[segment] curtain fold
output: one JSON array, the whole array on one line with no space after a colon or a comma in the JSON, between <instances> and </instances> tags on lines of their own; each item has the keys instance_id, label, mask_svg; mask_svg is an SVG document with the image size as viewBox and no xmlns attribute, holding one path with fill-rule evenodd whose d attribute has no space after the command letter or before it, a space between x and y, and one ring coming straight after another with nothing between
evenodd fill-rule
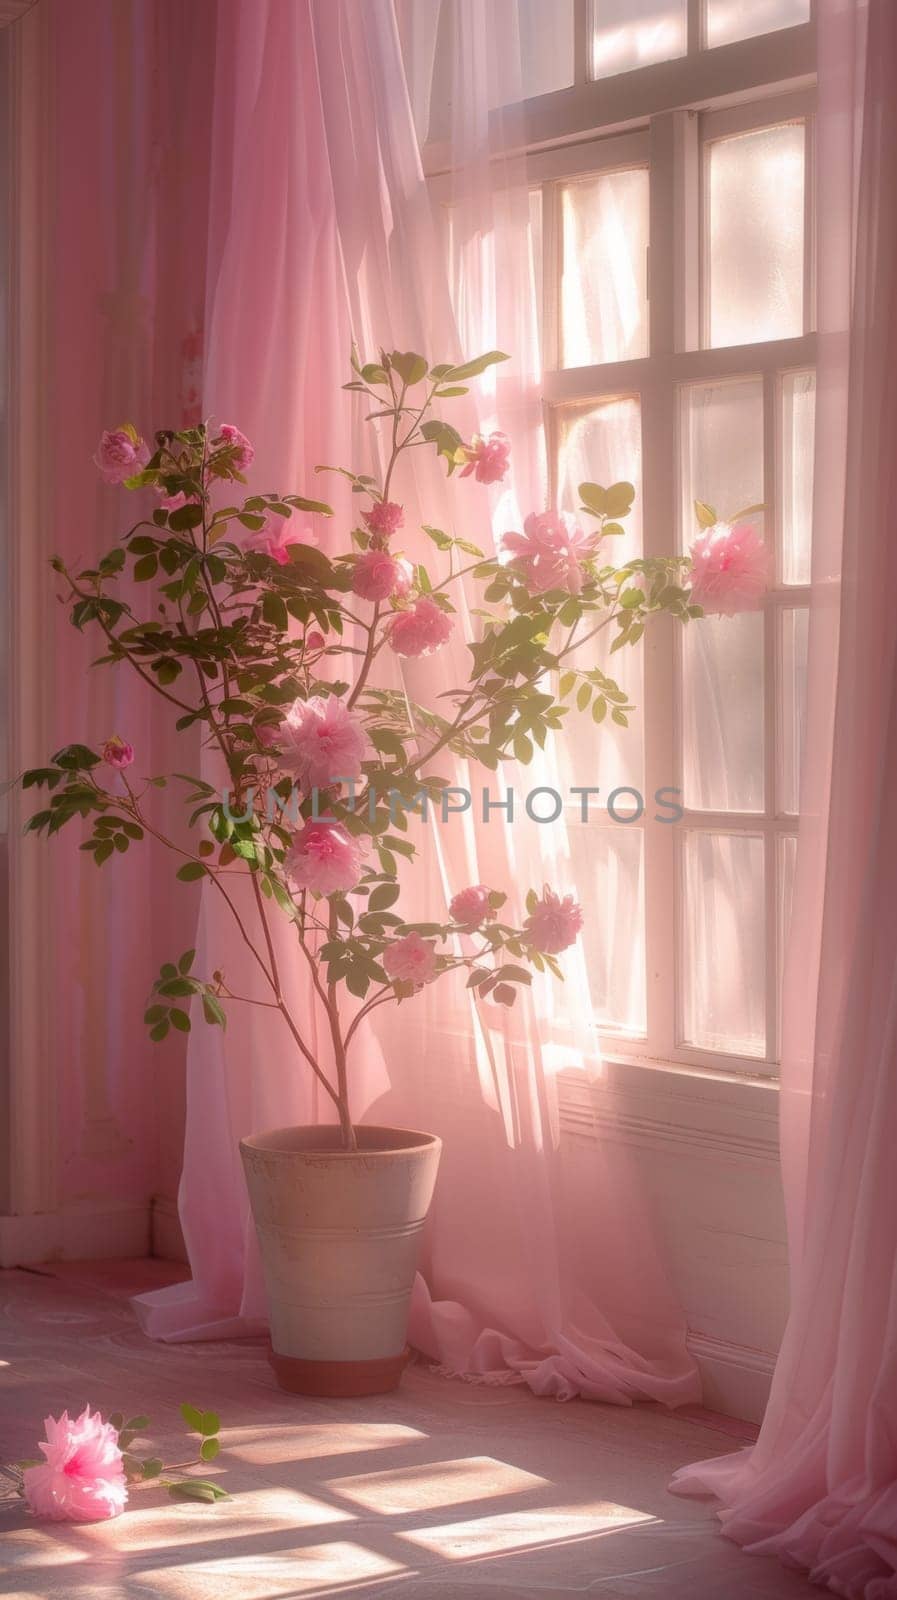
<instances>
[{"instance_id":1,"label":"curtain fold","mask_svg":"<svg viewBox=\"0 0 897 1600\"><path fill-rule=\"evenodd\" d=\"M368 355L377 346L421 349L436 361L503 347L512 359L451 413L464 435L499 425L512 437L514 473L510 487L496 490L452 479L421 450L396 485L410 527L434 521L486 545L546 499L533 256L525 166L518 156L489 159L489 108L519 86L519 48L510 0L488 7L462 0L446 14L457 84L455 146L461 165L448 217L433 214L420 162L392 0L243 0L219 0L215 68L215 129L205 410L238 423L256 443L252 484L308 491L318 461L365 467L377 446L359 403L340 393L351 339ZM445 1139L444 1161L412 1312L411 1341L445 1369L489 1382L526 1381L539 1393L682 1403L699 1396L681 1313L665 1281L652 1226L622 1145L599 1155L594 1145L562 1161L558 1152L556 1068L595 1064L587 978L582 951L570 951L563 995L546 986L510 1020L495 1006L472 1016L469 999L440 985L371 1030L354 1068L356 1118L430 1128ZM264 1296L237 1152L237 1138L255 1128L328 1116L263 1017L241 1016L225 1038L192 1035L188 1071L188 1128L180 1206L194 1282L137 1302L145 1328L157 1337L184 1339L257 1328L264 1320ZM412 909L444 905L456 888L482 880L508 891L518 913L528 884L577 889L565 829L517 820L424 822L432 843L405 882ZM477 624L463 600L452 647L403 678L409 695L425 703L444 689L451 661L466 675L466 641ZM496 793L558 781L552 754L540 766L496 775ZM464 253L467 312L452 303L448 265L452 251ZM337 490L337 516L324 537L343 549L350 523ZM206 906L202 937L211 946L223 934ZM430 560L433 548L411 531L408 554ZM474 787L483 776L459 770L457 782Z\"/></svg>"},{"instance_id":2,"label":"curtain fold","mask_svg":"<svg viewBox=\"0 0 897 1600\"><path fill-rule=\"evenodd\" d=\"M897 848L892 823L897 767L897 551L893 536L897 422L897 9L889 0L824 0L820 7L820 344L807 750L802 784L797 876L786 984L782 1111L783 1159L791 1252L792 1308L757 1446L740 1455L683 1469L673 1481L677 1492L716 1494L724 1533L754 1553L773 1553L848 1600L893 1600L897 1593L897 1085Z\"/></svg>"}]
</instances>

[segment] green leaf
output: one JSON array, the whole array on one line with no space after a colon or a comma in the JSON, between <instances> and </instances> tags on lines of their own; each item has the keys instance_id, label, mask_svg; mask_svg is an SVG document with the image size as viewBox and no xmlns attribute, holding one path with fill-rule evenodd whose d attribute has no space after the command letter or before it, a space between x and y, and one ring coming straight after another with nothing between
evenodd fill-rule
<instances>
[{"instance_id":1,"label":"green leaf","mask_svg":"<svg viewBox=\"0 0 897 1600\"><path fill-rule=\"evenodd\" d=\"M588 705L592 694L591 684L583 683L578 690L576 700L577 707L579 711L584 711Z\"/></svg>"},{"instance_id":2,"label":"green leaf","mask_svg":"<svg viewBox=\"0 0 897 1600\"><path fill-rule=\"evenodd\" d=\"M144 1415L139 1415L128 1420L125 1424L125 1430L134 1435L145 1432L150 1427L150 1419Z\"/></svg>"},{"instance_id":3,"label":"green leaf","mask_svg":"<svg viewBox=\"0 0 897 1600\"><path fill-rule=\"evenodd\" d=\"M266 590L263 596L262 605L262 614L264 621L275 627L282 632L287 631L289 624L289 618L286 605L282 597L271 590Z\"/></svg>"},{"instance_id":4,"label":"green leaf","mask_svg":"<svg viewBox=\"0 0 897 1600\"><path fill-rule=\"evenodd\" d=\"M578 487L578 492L584 508L597 516L603 516L605 512L606 491L599 485L589 482L583 482Z\"/></svg>"},{"instance_id":5,"label":"green leaf","mask_svg":"<svg viewBox=\"0 0 897 1600\"><path fill-rule=\"evenodd\" d=\"M371 893L368 903L369 912L386 910L394 904L400 898L400 890L398 884L383 884L377 886Z\"/></svg>"},{"instance_id":6,"label":"green leaf","mask_svg":"<svg viewBox=\"0 0 897 1600\"><path fill-rule=\"evenodd\" d=\"M217 998L207 993L202 996L202 1004L204 1016L207 1023L226 1027L226 1016Z\"/></svg>"},{"instance_id":7,"label":"green leaf","mask_svg":"<svg viewBox=\"0 0 897 1600\"><path fill-rule=\"evenodd\" d=\"M161 1042L167 1035L169 1031L169 1024L166 1018L157 1024L150 1032L150 1039L154 1042Z\"/></svg>"},{"instance_id":8,"label":"green leaf","mask_svg":"<svg viewBox=\"0 0 897 1600\"><path fill-rule=\"evenodd\" d=\"M133 576L137 582L147 581L156 575L158 565L157 557L153 554L149 554L136 561Z\"/></svg>"},{"instance_id":9,"label":"green leaf","mask_svg":"<svg viewBox=\"0 0 897 1600\"><path fill-rule=\"evenodd\" d=\"M469 393L468 386L458 385L450 385L449 387L436 389L434 392L434 398L447 398L460 396Z\"/></svg>"},{"instance_id":10,"label":"green leaf","mask_svg":"<svg viewBox=\"0 0 897 1600\"><path fill-rule=\"evenodd\" d=\"M203 1461L211 1461L215 1459L219 1453L220 1449L220 1445L219 1440L215 1437L209 1437L204 1440L200 1448L200 1456Z\"/></svg>"},{"instance_id":11,"label":"green leaf","mask_svg":"<svg viewBox=\"0 0 897 1600\"><path fill-rule=\"evenodd\" d=\"M180 1412L183 1419L193 1431L200 1432L201 1430L202 1413L198 1408L186 1403L182 1403L180 1407Z\"/></svg>"},{"instance_id":12,"label":"green leaf","mask_svg":"<svg viewBox=\"0 0 897 1600\"><path fill-rule=\"evenodd\" d=\"M390 361L392 366L399 374L405 384L411 386L419 382L428 374L428 364L425 358L414 352L402 352L392 351L390 355Z\"/></svg>"},{"instance_id":13,"label":"green leaf","mask_svg":"<svg viewBox=\"0 0 897 1600\"><path fill-rule=\"evenodd\" d=\"M190 949L183 954L178 963L178 970L183 975L189 973L192 967L196 953L195 949Z\"/></svg>"},{"instance_id":14,"label":"green leaf","mask_svg":"<svg viewBox=\"0 0 897 1600\"><path fill-rule=\"evenodd\" d=\"M187 882L196 880L207 875L207 868L200 862L187 862L178 870L176 875L179 880Z\"/></svg>"},{"instance_id":15,"label":"green leaf","mask_svg":"<svg viewBox=\"0 0 897 1600\"><path fill-rule=\"evenodd\" d=\"M178 1008L172 1008L169 1014L171 1024L179 1031L184 1032L189 1032L191 1028L190 1018L187 1012Z\"/></svg>"},{"instance_id":16,"label":"green leaf","mask_svg":"<svg viewBox=\"0 0 897 1600\"><path fill-rule=\"evenodd\" d=\"M610 486L605 492L605 511L608 517L616 518L627 515L631 508L635 495L635 487L627 481L621 481Z\"/></svg>"},{"instance_id":17,"label":"green leaf","mask_svg":"<svg viewBox=\"0 0 897 1600\"><path fill-rule=\"evenodd\" d=\"M703 528L708 528L714 526L718 520L718 516L715 508L706 503L699 500L694 500L694 512L699 525Z\"/></svg>"},{"instance_id":18,"label":"green leaf","mask_svg":"<svg viewBox=\"0 0 897 1600\"><path fill-rule=\"evenodd\" d=\"M442 375L445 379L453 381L466 379L480 375L492 365L508 360L509 356L501 351L493 350L458 366L452 367Z\"/></svg>"},{"instance_id":19,"label":"green leaf","mask_svg":"<svg viewBox=\"0 0 897 1600\"><path fill-rule=\"evenodd\" d=\"M175 1499L197 1500L212 1503L219 1499L228 1498L227 1492L212 1482L198 1479L186 1479L169 1485L169 1496Z\"/></svg>"},{"instance_id":20,"label":"green leaf","mask_svg":"<svg viewBox=\"0 0 897 1600\"><path fill-rule=\"evenodd\" d=\"M200 525L203 520L203 509L201 505L191 503L178 508L171 512L169 518L169 525L172 530L180 532L188 531Z\"/></svg>"},{"instance_id":21,"label":"green leaf","mask_svg":"<svg viewBox=\"0 0 897 1600\"><path fill-rule=\"evenodd\" d=\"M492 992L492 998L498 1003L507 1007L514 1005L516 998L516 994L514 988L508 984L498 984Z\"/></svg>"},{"instance_id":22,"label":"green leaf","mask_svg":"<svg viewBox=\"0 0 897 1600\"><path fill-rule=\"evenodd\" d=\"M204 1411L201 1415L198 1431L206 1438L216 1435L220 1430L220 1419L218 1415L211 1411Z\"/></svg>"},{"instance_id":23,"label":"green leaf","mask_svg":"<svg viewBox=\"0 0 897 1600\"><path fill-rule=\"evenodd\" d=\"M150 1479L159 1475L163 1470L163 1463L161 1459L157 1458L150 1458L143 1461L142 1466L142 1474L144 1479Z\"/></svg>"}]
</instances>

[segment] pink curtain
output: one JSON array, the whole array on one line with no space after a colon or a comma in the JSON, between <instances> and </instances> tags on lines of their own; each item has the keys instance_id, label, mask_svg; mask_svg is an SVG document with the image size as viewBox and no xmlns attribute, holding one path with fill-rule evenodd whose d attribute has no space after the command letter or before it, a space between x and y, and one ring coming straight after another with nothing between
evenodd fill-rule
<instances>
[{"instance_id":1,"label":"pink curtain","mask_svg":"<svg viewBox=\"0 0 897 1600\"><path fill-rule=\"evenodd\" d=\"M820 368L808 737L786 1003L787 1028L783 1088L783 1151L792 1262L792 1307L760 1439L750 1452L682 1470L673 1482L677 1492L716 1494L724 1533L753 1552L774 1553L849 1600L893 1600L897 1593L897 853L892 819L897 780L897 549L893 529L897 473L897 11L891 0L824 0L820 8Z\"/></svg>"},{"instance_id":2,"label":"pink curtain","mask_svg":"<svg viewBox=\"0 0 897 1600\"><path fill-rule=\"evenodd\" d=\"M340 391L352 332L363 350L384 343L452 360L463 350L449 289L447 240L433 217L419 160L392 1L221 0L216 38L215 121L206 408L237 422L256 440L255 485L308 487L316 461L367 461L374 437ZM682 1403L699 1394L681 1314L666 1286L640 1196L629 1180L624 1153L560 1163L554 1068L592 1065L585 963L574 955L564 997L543 990L513 1028L445 992L380 1024L355 1067L356 1117L433 1129L446 1140L444 1163L411 1325L412 1342L449 1369L489 1381L526 1381L540 1393ZM520 161L489 165L488 112L497 99L495 75L520 74L514 14L507 0L491 8L465 1L451 9L464 166L453 209L452 236L478 263L477 295L462 340L513 352L505 374L452 414L467 433L497 422L513 436L516 481L504 496L452 481L420 451L400 484L409 526L422 517L486 542L545 497L537 338L526 176ZM194 1282L137 1302L146 1329L158 1337L181 1340L261 1327L266 1305L237 1152L238 1137L254 1128L328 1116L265 1019L250 1014L236 1018L226 1037L192 1034L188 1072L188 1131L180 1205ZM406 887L425 904L483 876L516 896L547 878L574 889L565 832L530 823L474 825L469 821L446 826ZM423 700L444 688L449 657L441 654L438 668L408 676L409 690ZM205 907L201 943L220 952L223 931ZM472 619L463 614L454 658L462 667ZM552 755L540 778L529 768L527 787L552 778ZM345 506L326 537L342 543ZM297 984L313 1026L313 1002Z\"/></svg>"},{"instance_id":3,"label":"pink curtain","mask_svg":"<svg viewBox=\"0 0 897 1600\"><path fill-rule=\"evenodd\" d=\"M70 742L99 743L116 730L133 742L142 774L170 769L175 759L171 721L138 678L87 670L102 648L96 635L71 629L54 600L49 558L57 552L77 571L115 543L132 508L98 477L92 458L101 431L129 418L147 432L158 414L179 417L184 404L185 340L201 311L204 279L210 100L200 68L201 40L211 21L211 5L200 0L185 18L176 0L143 7L111 0L42 0L13 26L34 84L45 92L39 148L21 148L22 182L48 198L46 277L31 289L44 292L39 353L42 429L34 441L39 517L19 534L45 558L46 615L25 616L44 678L33 687L31 718L17 730L15 758L21 766L43 764L49 753ZM134 850L101 872L68 833L48 851L51 903L27 908L40 921L46 946L45 987L30 1003L51 1010L51 1046L58 1073L58 1101L41 1112L56 1119L58 1202L112 1198L142 1202L159 1186L164 1140L177 1130L182 1063L176 1048L161 1059L137 1024L152 975L180 935L180 920L197 909L154 893L159 871L149 852ZM187 63L177 83L161 66L182 50ZM42 848L31 835L13 842L17 860Z\"/></svg>"}]
</instances>

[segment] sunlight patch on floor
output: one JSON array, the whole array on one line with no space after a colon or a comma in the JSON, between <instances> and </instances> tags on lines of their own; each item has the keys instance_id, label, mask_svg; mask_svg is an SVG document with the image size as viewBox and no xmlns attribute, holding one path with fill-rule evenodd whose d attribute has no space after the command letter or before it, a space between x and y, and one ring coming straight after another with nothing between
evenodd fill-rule
<instances>
[{"instance_id":1,"label":"sunlight patch on floor","mask_svg":"<svg viewBox=\"0 0 897 1600\"><path fill-rule=\"evenodd\" d=\"M371 1511L391 1515L423 1509L439 1509L470 1501L488 1501L501 1496L546 1488L549 1480L490 1457L482 1456L448 1460L349 1477L326 1479L326 1486L335 1493Z\"/></svg>"},{"instance_id":2,"label":"sunlight patch on floor","mask_svg":"<svg viewBox=\"0 0 897 1600\"><path fill-rule=\"evenodd\" d=\"M464 1559L514 1551L520 1552L549 1542L586 1536L592 1538L651 1523L661 1526L659 1518L634 1509L609 1503L588 1503L565 1506L537 1507L526 1510L508 1510L489 1516L478 1517L404 1533L401 1537L446 1559Z\"/></svg>"},{"instance_id":3,"label":"sunlight patch on floor","mask_svg":"<svg viewBox=\"0 0 897 1600\"><path fill-rule=\"evenodd\" d=\"M413 1427L396 1424L339 1422L331 1425L322 1424L294 1425L282 1430L229 1430L228 1457L248 1464L270 1466L296 1461L356 1453L362 1454L428 1440L428 1435Z\"/></svg>"}]
</instances>

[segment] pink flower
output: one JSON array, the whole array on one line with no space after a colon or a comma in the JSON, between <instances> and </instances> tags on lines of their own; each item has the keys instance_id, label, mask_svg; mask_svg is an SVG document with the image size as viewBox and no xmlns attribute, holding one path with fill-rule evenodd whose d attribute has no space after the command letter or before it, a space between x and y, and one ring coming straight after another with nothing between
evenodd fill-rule
<instances>
[{"instance_id":1,"label":"pink flower","mask_svg":"<svg viewBox=\"0 0 897 1600\"><path fill-rule=\"evenodd\" d=\"M410 658L430 655L442 646L449 638L453 629L453 619L431 599L423 597L407 610L398 613L390 624L388 631L389 643L397 655Z\"/></svg>"},{"instance_id":2,"label":"pink flower","mask_svg":"<svg viewBox=\"0 0 897 1600\"><path fill-rule=\"evenodd\" d=\"M423 939L419 933L412 932L388 945L382 957L382 964L388 976L393 980L422 985L435 975L436 966L435 941Z\"/></svg>"},{"instance_id":3,"label":"pink flower","mask_svg":"<svg viewBox=\"0 0 897 1600\"><path fill-rule=\"evenodd\" d=\"M265 554L283 567L289 563L289 547L296 544L315 545L317 541L312 530L292 528L288 520L273 514L266 518L262 528L249 533L243 541L244 550Z\"/></svg>"},{"instance_id":4,"label":"pink flower","mask_svg":"<svg viewBox=\"0 0 897 1600\"><path fill-rule=\"evenodd\" d=\"M55 1520L92 1521L110 1518L122 1513L128 1497L122 1458L116 1430L87 1406L77 1421L70 1420L66 1411L58 1420L49 1415L45 1420L46 1442L41 1442L39 1448L46 1458L45 1463L25 1469L23 1479L25 1498L33 1514Z\"/></svg>"},{"instance_id":5,"label":"pink flower","mask_svg":"<svg viewBox=\"0 0 897 1600\"><path fill-rule=\"evenodd\" d=\"M150 449L131 424L125 424L118 428L104 432L93 459L103 478L108 484L119 484L139 473L146 465L150 458Z\"/></svg>"},{"instance_id":6,"label":"pink flower","mask_svg":"<svg viewBox=\"0 0 897 1600\"><path fill-rule=\"evenodd\" d=\"M357 885L363 871L363 855L360 841L347 832L344 826L331 817L307 821L294 837L287 852L285 863L286 872L296 887L327 896L337 892L347 892Z\"/></svg>"},{"instance_id":7,"label":"pink flower","mask_svg":"<svg viewBox=\"0 0 897 1600\"><path fill-rule=\"evenodd\" d=\"M367 601L379 602L394 596L405 596L410 588L412 573L409 563L390 555L385 549L373 548L358 556L354 566L352 580L352 591Z\"/></svg>"},{"instance_id":8,"label":"pink flower","mask_svg":"<svg viewBox=\"0 0 897 1600\"><path fill-rule=\"evenodd\" d=\"M449 914L452 920L469 932L473 932L485 922L494 918L497 914L489 902L490 889L484 885L475 885L458 892L452 899L449 906Z\"/></svg>"},{"instance_id":9,"label":"pink flower","mask_svg":"<svg viewBox=\"0 0 897 1600\"><path fill-rule=\"evenodd\" d=\"M164 497L160 499L159 504L160 508L169 511L173 511L179 509L187 504L187 497L183 491Z\"/></svg>"},{"instance_id":10,"label":"pink flower","mask_svg":"<svg viewBox=\"0 0 897 1600\"><path fill-rule=\"evenodd\" d=\"M487 436L474 435L467 449L468 462L459 476L465 477L475 472L476 480L487 485L503 481L507 473L510 454L510 442L503 433L495 432Z\"/></svg>"},{"instance_id":11,"label":"pink flower","mask_svg":"<svg viewBox=\"0 0 897 1600\"><path fill-rule=\"evenodd\" d=\"M306 641L305 640L306 648L309 652L316 652L324 648L325 642L324 636L318 630L313 630L307 634Z\"/></svg>"},{"instance_id":12,"label":"pink flower","mask_svg":"<svg viewBox=\"0 0 897 1600\"><path fill-rule=\"evenodd\" d=\"M223 470L226 474L232 471L243 472L250 466L254 458L254 447L242 432L234 425L225 423L220 426L217 437L211 442L214 451L228 446L231 451L227 465Z\"/></svg>"},{"instance_id":13,"label":"pink flower","mask_svg":"<svg viewBox=\"0 0 897 1600\"><path fill-rule=\"evenodd\" d=\"M105 741L102 747L101 754L103 761L111 767L117 770L123 770L132 764L134 759L134 751L132 746L117 735L113 735Z\"/></svg>"},{"instance_id":14,"label":"pink flower","mask_svg":"<svg viewBox=\"0 0 897 1600\"><path fill-rule=\"evenodd\" d=\"M524 924L531 946L542 954L557 954L574 943L583 925L584 920L581 908L570 894L562 898L546 887L541 898Z\"/></svg>"},{"instance_id":15,"label":"pink flower","mask_svg":"<svg viewBox=\"0 0 897 1600\"><path fill-rule=\"evenodd\" d=\"M731 526L719 522L700 534L691 547L691 600L707 613L728 616L759 609L769 582L772 555L753 524L742 523Z\"/></svg>"},{"instance_id":16,"label":"pink flower","mask_svg":"<svg viewBox=\"0 0 897 1600\"><path fill-rule=\"evenodd\" d=\"M373 535L386 539L400 529L404 522L404 511L401 505L391 501L381 500L375 502L369 511L363 512L363 518L369 532Z\"/></svg>"},{"instance_id":17,"label":"pink flower","mask_svg":"<svg viewBox=\"0 0 897 1600\"><path fill-rule=\"evenodd\" d=\"M546 512L529 514L524 523L524 534L509 533L504 536L503 549L511 555L524 583L533 595L561 589L577 596L581 592L584 575L583 562L595 553L600 534L585 535L569 513Z\"/></svg>"},{"instance_id":18,"label":"pink flower","mask_svg":"<svg viewBox=\"0 0 897 1600\"><path fill-rule=\"evenodd\" d=\"M368 740L362 724L337 695L296 699L281 725L280 742L283 766L308 788L325 787L340 780L345 781L360 776L362 763L368 752Z\"/></svg>"}]
</instances>

